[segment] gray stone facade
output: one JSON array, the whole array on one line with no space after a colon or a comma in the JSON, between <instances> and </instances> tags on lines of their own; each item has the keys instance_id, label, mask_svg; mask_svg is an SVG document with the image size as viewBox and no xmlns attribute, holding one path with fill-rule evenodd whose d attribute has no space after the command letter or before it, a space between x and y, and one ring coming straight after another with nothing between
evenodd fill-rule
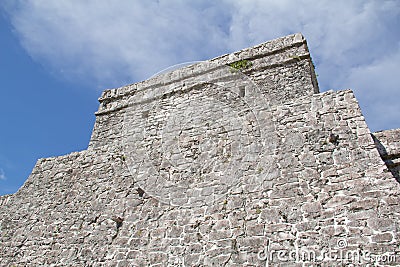
<instances>
[{"instance_id":1,"label":"gray stone facade","mask_svg":"<svg viewBox=\"0 0 400 267\"><path fill-rule=\"evenodd\" d=\"M247 49L160 75L145 81L113 90L106 90L102 95L91 140L87 150L64 156L39 160L27 181L16 194L0 197L0 266L368 266L398 266L400 262L399 205L398 162L400 138L398 129L371 134L351 90L319 92L313 66L306 42L300 33L278 39Z\"/></svg>"}]
</instances>

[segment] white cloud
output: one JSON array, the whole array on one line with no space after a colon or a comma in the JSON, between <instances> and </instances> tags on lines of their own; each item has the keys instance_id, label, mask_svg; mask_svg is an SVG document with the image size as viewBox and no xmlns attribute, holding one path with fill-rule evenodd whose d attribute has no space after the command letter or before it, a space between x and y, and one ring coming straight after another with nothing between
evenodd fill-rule
<instances>
[{"instance_id":1,"label":"white cloud","mask_svg":"<svg viewBox=\"0 0 400 267\"><path fill-rule=\"evenodd\" d=\"M400 65L400 41L396 52L390 53L382 58L376 60L369 64L361 66L357 66L350 69L349 74L343 82L350 87L355 88L355 92L370 128L378 130L391 128L389 126L400 128L400 106L399 102L400 96L400 73L399 69Z\"/></svg>"},{"instance_id":2,"label":"white cloud","mask_svg":"<svg viewBox=\"0 0 400 267\"><path fill-rule=\"evenodd\" d=\"M0 180L6 180L6 178L4 170L0 168Z\"/></svg>"},{"instance_id":3,"label":"white cloud","mask_svg":"<svg viewBox=\"0 0 400 267\"><path fill-rule=\"evenodd\" d=\"M56 73L81 82L88 82L103 87L114 87L144 79L169 66L181 62L206 59L263 42L270 39L297 32L303 32L307 39L316 64L321 90L352 88L356 90L365 114L373 129L399 127L398 120L385 119L380 123L372 116L380 117L381 107L386 111L398 111L398 103L394 100L400 98L400 91L395 88L400 82L398 53L400 38L400 0L376 0L354 1L342 0L332 1L314 0L291 1L260 0L182 1L176 0L130 1L92 0L84 1L6 0L3 4L24 47L32 57ZM386 96L385 104L379 104L376 100L378 95L382 99Z\"/></svg>"},{"instance_id":4,"label":"white cloud","mask_svg":"<svg viewBox=\"0 0 400 267\"><path fill-rule=\"evenodd\" d=\"M232 24L231 38L240 46L245 46L249 41L254 44L290 33L301 31L307 38L316 62L319 68L328 77L324 77L328 82L323 81L323 85L337 85L341 82L330 82L334 78L344 74L343 68L369 63L396 49L399 40L398 33L400 9L400 2L396 1L287 1L271 1L259 0L250 2L246 1L235 1L237 13ZM397 21L397 25L392 23Z\"/></svg>"},{"instance_id":5,"label":"white cloud","mask_svg":"<svg viewBox=\"0 0 400 267\"><path fill-rule=\"evenodd\" d=\"M211 55L219 55L225 48L221 41L228 33L223 31L226 24L223 9L212 2L200 1L117 1L31 1L13 1L13 4L8 7L12 23L16 29L24 47L35 59L46 64L70 77L78 77L90 80L96 80L102 84L116 85L146 78L155 72L167 67L172 64L199 58L205 59Z\"/></svg>"}]
</instances>

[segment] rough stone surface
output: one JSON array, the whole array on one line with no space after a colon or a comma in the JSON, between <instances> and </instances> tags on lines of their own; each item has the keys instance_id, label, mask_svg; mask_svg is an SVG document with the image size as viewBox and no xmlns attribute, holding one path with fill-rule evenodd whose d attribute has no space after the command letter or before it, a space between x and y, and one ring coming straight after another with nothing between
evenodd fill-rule
<instances>
[{"instance_id":1,"label":"rough stone surface","mask_svg":"<svg viewBox=\"0 0 400 267\"><path fill-rule=\"evenodd\" d=\"M399 130L371 134L351 90L319 92L311 60L304 37L296 34L155 77L143 82L103 92L96 122L88 150L38 161L27 181L16 194L0 197L0 266L348 266L398 266L400 261L399 225L400 185L384 163L399 152Z\"/></svg>"},{"instance_id":2,"label":"rough stone surface","mask_svg":"<svg viewBox=\"0 0 400 267\"><path fill-rule=\"evenodd\" d=\"M373 134L374 141L382 158L393 175L400 182L400 129L395 129L393 130L389 130L377 132Z\"/></svg>"}]
</instances>

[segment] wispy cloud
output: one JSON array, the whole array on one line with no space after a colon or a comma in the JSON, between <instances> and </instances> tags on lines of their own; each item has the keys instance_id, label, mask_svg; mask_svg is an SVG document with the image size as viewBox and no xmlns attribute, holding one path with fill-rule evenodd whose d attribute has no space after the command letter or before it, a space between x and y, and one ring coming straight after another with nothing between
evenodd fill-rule
<instances>
[{"instance_id":1,"label":"wispy cloud","mask_svg":"<svg viewBox=\"0 0 400 267\"><path fill-rule=\"evenodd\" d=\"M94 1L61 1L7 0L2 3L24 47L33 58L53 71L71 80L88 81L101 87L113 87L147 78L158 71L176 63L205 59L246 47L294 32L303 32L307 38L316 64L322 90L352 88L356 91L372 129L399 127L400 121L394 117L381 119L372 119L382 113L398 111L400 92L395 86L400 83L400 63L398 59L400 40L400 1L395 0L335 1L288 1L257 0L241 1L180 1L176 0L142 1ZM383 96L387 97L384 104L376 103L377 97L383 100Z\"/></svg>"},{"instance_id":2,"label":"wispy cloud","mask_svg":"<svg viewBox=\"0 0 400 267\"><path fill-rule=\"evenodd\" d=\"M399 102L400 92L400 42L396 51L377 59L368 64L358 66L354 66L350 68L348 75L343 82L349 87L353 88L369 125L378 130L392 128L400 128L400 106Z\"/></svg>"},{"instance_id":3,"label":"wispy cloud","mask_svg":"<svg viewBox=\"0 0 400 267\"><path fill-rule=\"evenodd\" d=\"M219 41L226 38L230 15L225 9L225 5L216 4L212 1L75 1L13 1L8 1L9 5L5 6L15 27L23 45L32 57L48 66L69 77L91 80L108 85L118 85L146 78L152 74L172 64L195 59L205 59L212 55L217 55L225 51L225 45Z\"/></svg>"},{"instance_id":4,"label":"wispy cloud","mask_svg":"<svg viewBox=\"0 0 400 267\"><path fill-rule=\"evenodd\" d=\"M4 170L0 168L0 180L6 180L6 178Z\"/></svg>"}]
</instances>

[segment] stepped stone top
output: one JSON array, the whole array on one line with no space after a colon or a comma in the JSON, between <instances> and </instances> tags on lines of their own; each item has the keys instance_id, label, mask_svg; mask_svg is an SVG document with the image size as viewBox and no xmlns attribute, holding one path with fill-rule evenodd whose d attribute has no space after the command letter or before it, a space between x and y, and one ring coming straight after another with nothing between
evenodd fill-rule
<instances>
[{"instance_id":1,"label":"stepped stone top","mask_svg":"<svg viewBox=\"0 0 400 267\"><path fill-rule=\"evenodd\" d=\"M399 226L400 190L399 185L400 129L371 133L351 90L320 92L306 40L299 32L246 49L155 76L145 81L103 92L88 149L62 156L38 160L30 176L17 193L0 197L0 266L268 266L351 265L399 266L400 261L400 241Z\"/></svg>"},{"instance_id":2,"label":"stepped stone top","mask_svg":"<svg viewBox=\"0 0 400 267\"><path fill-rule=\"evenodd\" d=\"M253 64L244 70L246 74L264 69L268 69L289 64L296 61L310 60L310 54L308 50L307 44L302 34L298 33L280 38L232 53L220 56L216 58L172 71L167 73L161 74L144 81L118 88L104 91L98 101L102 104L97 113L98 115L108 112L113 109L107 108L109 103L136 94L141 91L150 90L156 87L175 87L184 81L191 80L195 80L206 75L236 62L245 60ZM312 77L313 86L309 93L315 93L319 92L314 70L310 68L309 73ZM306 90L311 88L303 88Z\"/></svg>"},{"instance_id":3,"label":"stepped stone top","mask_svg":"<svg viewBox=\"0 0 400 267\"><path fill-rule=\"evenodd\" d=\"M141 82L114 89L105 90L99 99L100 103L106 100L120 98L125 95L133 94L137 90L143 90L155 85L166 84L172 84L187 78L200 75L206 72L206 73L223 65L227 65L242 60L248 60L261 58L273 54L278 54L283 51L295 47L304 46L305 50L302 54L293 55L290 57L286 58L286 61L297 59L297 57L310 57L306 44L306 41L301 33L295 34L283 37L232 53L223 55L209 60L160 75ZM277 60L269 62L271 65L280 63Z\"/></svg>"}]
</instances>

